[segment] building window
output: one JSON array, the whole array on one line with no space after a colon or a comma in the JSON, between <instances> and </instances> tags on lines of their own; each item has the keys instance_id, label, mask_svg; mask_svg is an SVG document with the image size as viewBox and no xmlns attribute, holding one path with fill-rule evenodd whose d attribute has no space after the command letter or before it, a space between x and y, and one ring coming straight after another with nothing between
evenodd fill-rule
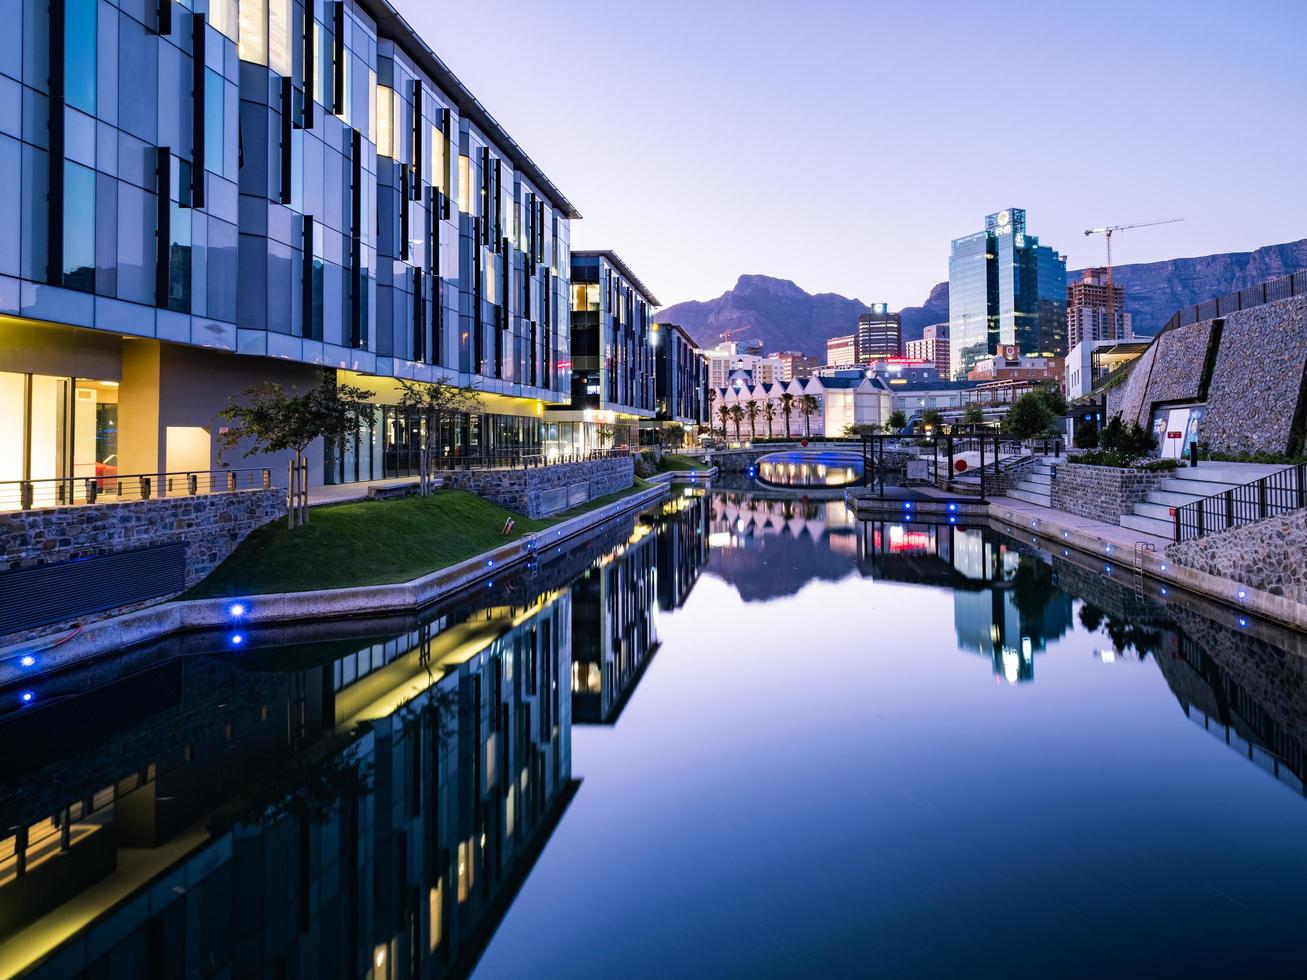
<instances>
[{"instance_id":1,"label":"building window","mask_svg":"<svg viewBox=\"0 0 1307 980\"><path fill-rule=\"evenodd\" d=\"M63 285L69 288L89 292L94 291L95 275L95 254L96 178L94 170L66 160L64 166L63 251Z\"/></svg>"},{"instance_id":2,"label":"building window","mask_svg":"<svg viewBox=\"0 0 1307 980\"><path fill-rule=\"evenodd\" d=\"M170 203L168 265L168 286L167 305L170 310L189 313L191 308L192 236L190 193L191 183L191 166L188 162L172 157L172 165L175 169L173 182L173 199Z\"/></svg>"},{"instance_id":3,"label":"building window","mask_svg":"<svg viewBox=\"0 0 1307 980\"><path fill-rule=\"evenodd\" d=\"M268 0L268 46L270 67L281 76L289 78L293 76L294 51L291 40L291 17L292 13L291 0Z\"/></svg>"},{"instance_id":4,"label":"building window","mask_svg":"<svg viewBox=\"0 0 1307 980\"><path fill-rule=\"evenodd\" d=\"M375 86L376 123L375 127L376 147L378 155L392 158L396 157L394 135L394 111L395 93L391 88L384 86Z\"/></svg>"},{"instance_id":5,"label":"building window","mask_svg":"<svg viewBox=\"0 0 1307 980\"><path fill-rule=\"evenodd\" d=\"M67 104L94 116L96 109L97 33L96 0L66 0L65 13L66 22L64 55L65 73L65 97Z\"/></svg>"},{"instance_id":6,"label":"building window","mask_svg":"<svg viewBox=\"0 0 1307 980\"><path fill-rule=\"evenodd\" d=\"M327 105L326 87L331 67L331 50L325 45L323 25L315 20L313 27L314 33L314 90L313 96L319 104Z\"/></svg>"},{"instance_id":7,"label":"building window","mask_svg":"<svg viewBox=\"0 0 1307 980\"><path fill-rule=\"evenodd\" d=\"M238 52L240 60L262 65L267 64L268 50L267 0L239 0L239 29Z\"/></svg>"},{"instance_id":8,"label":"building window","mask_svg":"<svg viewBox=\"0 0 1307 980\"><path fill-rule=\"evenodd\" d=\"M465 214L473 215L473 203L475 199L472 186L472 170L470 157L464 155L459 156L459 188L458 192L459 210Z\"/></svg>"},{"instance_id":9,"label":"building window","mask_svg":"<svg viewBox=\"0 0 1307 980\"><path fill-rule=\"evenodd\" d=\"M376 72L369 68L368 75L368 137L370 142L377 146L378 134L378 102L379 96ZM393 135L391 136L392 150L390 155L394 157Z\"/></svg>"},{"instance_id":10,"label":"building window","mask_svg":"<svg viewBox=\"0 0 1307 980\"><path fill-rule=\"evenodd\" d=\"M217 30L230 40L238 40L237 27L239 20L239 15L237 11L239 0L209 0L208 9L208 22Z\"/></svg>"},{"instance_id":11,"label":"building window","mask_svg":"<svg viewBox=\"0 0 1307 980\"><path fill-rule=\"evenodd\" d=\"M222 76L211 69L205 69L204 89L205 163L206 169L220 175L225 174L225 101L224 82Z\"/></svg>"}]
</instances>

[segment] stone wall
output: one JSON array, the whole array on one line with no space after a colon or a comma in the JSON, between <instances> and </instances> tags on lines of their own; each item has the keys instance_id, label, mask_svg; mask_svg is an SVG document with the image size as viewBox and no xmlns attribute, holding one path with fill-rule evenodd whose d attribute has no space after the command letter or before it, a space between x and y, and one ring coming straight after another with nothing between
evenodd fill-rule
<instances>
[{"instance_id":1,"label":"stone wall","mask_svg":"<svg viewBox=\"0 0 1307 980\"><path fill-rule=\"evenodd\" d=\"M0 572L110 554L150 546L184 542L186 549L186 583L189 587L204 578L233 551L255 528L286 515L285 490L274 489L168 497L146 500L0 513Z\"/></svg>"},{"instance_id":2,"label":"stone wall","mask_svg":"<svg viewBox=\"0 0 1307 980\"><path fill-rule=\"evenodd\" d=\"M1161 402L1194 401L1203 398L1202 377L1213 333L1213 321L1209 320L1173 329L1160 337L1156 344L1158 348L1148 388L1147 404L1143 405L1142 425L1150 422L1152 405Z\"/></svg>"},{"instance_id":3,"label":"stone wall","mask_svg":"<svg viewBox=\"0 0 1307 980\"><path fill-rule=\"evenodd\" d=\"M1307 518L1307 510L1299 510L1283 516L1269 518L1220 533L1172 545L1167 550L1167 555L1174 562L1204 573L1234 581L1271 594L1307 603Z\"/></svg>"},{"instance_id":4,"label":"stone wall","mask_svg":"<svg viewBox=\"0 0 1307 980\"><path fill-rule=\"evenodd\" d=\"M1172 475L1166 471L1150 471L1069 463L1055 466L1051 492L1051 506L1055 509L1111 524L1118 524L1122 515L1132 513L1135 504L1141 502L1164 480Z\"/></svg>"},{"instance_id":5,"label":"stone wall","mask_svg":"<svg viewBox=\"0 0 1307 980\"><path fill-rule=\"evenodd\" d=\"M1291 428L1302 409L1304 374L1307 369L1307 295L1234 312L1225 317L1222 338L1207 399L1207 412L1202 425L1202 440L1219 452L1259 452L1284 453L1293 449Z\"/></svg>"},{"instance_id":6,"label":"stone wall","mask_svg":"<svg viewBox=\"0 0 1307 980\"><path fill-rule=\"evenodd\" d=\"M1149 404L1147 390L1158 346L1155 342L1147 348L1135 362L1131 373L1122 386L1111 393L1117 397L1109 397L1109 414L1114 415L1119 413L1126 423L1137 420L1146 425L1148 420L1145 414Z\"/></svg>"},{"instance_id":7,"label":"stone wall","mask_svg":"<svg viewBox=\"0 0 1307 980\"><path fill-rule=\"evenodd\" d=\"M441 473L445 486L467 490L530 518L539 518L570 509L602 496L629 488L634 484L633 458L628 455L603 459L522 469L454 470Z\"/></svg>"}]
</instances>

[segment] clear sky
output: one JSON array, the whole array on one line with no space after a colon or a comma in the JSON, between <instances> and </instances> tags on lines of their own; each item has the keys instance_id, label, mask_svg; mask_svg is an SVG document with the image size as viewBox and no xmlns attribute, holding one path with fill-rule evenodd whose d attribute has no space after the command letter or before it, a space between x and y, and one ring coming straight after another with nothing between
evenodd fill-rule
<instances>
[{"instance_id":1,"label":"clear sky","mask_svg":"<svg viewBox=\"0 0 1307 980\"><path fill-rule=\"evenodd\" d=\"M982 228L984 214L1010 206L1027 208L1030 231L1068 255L1071 268L1102 262L1103 239L1083 237L1084 228L1182 215L1186 223L1122 233L1113 247L1119 264L1238 250L1307 237L1307 53L1307 3L1302 0L1140 0L1086 4L961 0L788 0L394 0L411 23L586 217L572 226L575 247L616 249L665 304L720 295L744 272L790 278L809 291L833 291L898 307L921 303L931 285L946 278L950 239Z\"/></svg>"}]
</instances>

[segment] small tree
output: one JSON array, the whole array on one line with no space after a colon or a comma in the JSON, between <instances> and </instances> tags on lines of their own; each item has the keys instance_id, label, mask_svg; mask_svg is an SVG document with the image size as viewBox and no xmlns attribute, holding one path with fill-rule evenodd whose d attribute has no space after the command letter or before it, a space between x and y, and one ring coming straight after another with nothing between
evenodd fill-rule
<instances>
[{"instance_id":1,"label":"small tree","mask_svg":"<svg viewBox=\"0 0 1307 980\"><path fill-rule=\"evenodd\" d=\"M906 414L901 410L895 409L889 415L885 427L887 432L893 434L901 433L907 424Z\"/></svg>"},{"instance_id":2,"label":"small tree","mask_svg":"<svg viewBox=\"0 0 1307 980\"><path fill-rule=\"evenodd\" d=\"M843 428L843 433L846 438L860 438L867 435L876 435L880 427L874 423L848 423Z\"/></svg>"},{"instance_id":3,"label":"small tree","mask_svg":"<svg viewBox=\"0 0 1307 980\"><path fill-rule=\"evenodd\" d=\"M963 412L962 419L963 423L970 426L976 426L984 424L984 412L980 405L974 402L967 404Z\"/></svg>"},{"instance_id":4,"label":"small tree","mask_svg":"<svg viewBox=\"0 0 1307 980\"><path fill-rule=\"evenodd\" d=\"M1003 420L1003 429L1010 436L1020 439L1034 438L1047 432L1055 420L1043 399L1036 392L1028 392L1014 402Z\"/></svg>"},{"instance_id":5,"label":"small tree","mask_svg":"<svg viewBox=\"0 0 1307 980\"><path fill-rule=\"evenodd\" d=\"M1119 414L1112 417L1103 427L1099 435L1099 444L1102 449L1110 451L1123 450L1127 434L1126 428Z\"/></svg>"},{"instance_id":6,"label":"small tree","mask_svg":"<svg viewBox=\"0 0 1307 980\"><path fill-rule=\"evenodd\" d=\"M756 437L756 422L759 412L759 405L756 400L752 399L746 402L746 406L744 410L749 422L751 439Z\"/></svg>"},{"instance_id":7,"label":"small tree","mask_svg":"<svg viewBox=\"0 0 1307 980\"><path fill-rule=\"evenodd\" d=\"M741 438L740 427L745 415L745 411L739 403L734 403L729 408L729 416L734 425L737 443Z\"/></svg>"},{"instance_id":8,"label":"small tree","mask_svg":"<svg viewBox=\"0 0 1307 980\"><path fill-rule=\"evenodd\" d=\"M725 404L718 406L717 410L721 424L721 434L724 440L728 433L727 429L728 423L732 417L732 406Z\"/></svg>"},{"instance_id":9,"label":"small tree","mask_svg":"<svg viewBox=\"0 0 1307 980\"><path fill-rule=\"evenodd\" d=\"M439 451L440 439L446 422L454 422L463 416L482 412L482 398L476 390L469 388L460 388L439 382L419 382L402 379L397 379L402 391L399 404L417 414L423 423L425 434L421 444L420 459L419 493L424 496L431 492L433 462Z\"/></svg>"},{"instance_id":10,"label":"small tree","mask_svg":"<svg viewBox=\"0 0 1307 980\"><path fill-rule=\"evenodd\" d=\"M927 409L922 414L921 419L921 423L924 428L934 432L941 432L943 425L943 415L936 409Z\"/></svg>"},{"instance_id":11,"label":"small tree","mask_svg":"<svg viewBox=\"0 0 1307 980\"><path fill-rule=\"evenodd\" d=\"M1091 421L1086 421L1077 426L1074 433L1074 445L1076 449L1089 450L1097 448L1099 444L1099 438L1098 427Z\"/></svg>"},{"instance_id":12,"label":"small tree","mask_svg":"<svg viewBox=\"0 0 1307 980\"><path fill-rule=\"evenodd\" d=\"M595 424L595 435L598 449L610 448L615 434L615 427L608 423L600 422Z\"/></svg>"},{"instance_id":13,"label":"small tree","mask_svg":"<svg viewBox=\"0 0 1307 980\"><path fill-rule=\"evenodd\" d=\"M805 394L800 397L799 404L800 410L804 416L805 422L805 436L811 439L810 423L811 417L819 411L820 406L816 397L811 394Z\"/></svg>"},{"instance_id":14,"label":"small tree","mask_svg":"<svg viewBox=\"0 0 1307 980\"><path fill-rule=\"evenodd\" d=\"M333 376L324 373L322 384L301 394L293 386L288 393L278 383L268 382L246 388L217 414L229 424L219 435L219 459L228 450L237 449L243 441L249 445L243 455L289 451L295 456L288 487L288 528L307 523L307 478L304 455L309 445L318 438L334 443L358 429L365 403L375 393L361 388L337 383Z\"/></svg>"},{"instance_id":15,"label":"small tree","mask_svg":"<svg viewBox=\"0 0 1307 980\"><path fill-rule=\"evenodd\" d=\"M1039 398L1054 419L1064 417L1068 411L1068 405L1059 385L1056 381L1045 381L1031 392Z\"/></svg>"},{"instance_id":16,"label":"small tree","mask_svg":"<svg viewBox=\"0 0 1307 980\"><path fill-rule=\"evenodd\" d=\"M791 392L783 392L780 397L780 406L783 413L785 430L785 434L787 441L791 438L791 432L790 425L791 415L795 407L796 398Z\"/></svg>"},{"instance_id":17,"label":"small tree","mask_svg":"<svg viewBox=\"0 0 1307 980\"><path fill-rule=\"evenodd\" d=\"M766 421L767 425L767 436L769 440L773 437L773 423L776 413L776 404L772 399L768 398L762 404L762 414Z\"/></svg>"}]
</instances>

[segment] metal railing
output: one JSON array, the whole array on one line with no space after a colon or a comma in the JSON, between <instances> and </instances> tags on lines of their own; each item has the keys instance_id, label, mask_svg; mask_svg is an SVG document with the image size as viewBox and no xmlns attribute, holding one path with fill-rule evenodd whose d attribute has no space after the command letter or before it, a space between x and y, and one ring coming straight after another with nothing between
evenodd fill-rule
<instances>
[{"instance_id":1,"label":"metal railing","mask_svg":"<svg viewBox=\"0 0 1307 980\"><path fill-rule=\"evenodd\" d=\"M448 456L432 457L432 471L449 471L469 469L525 469L556 465L627 457L632 455L632 450L625 448L616 448L573 453L553 454L513 451L479 454L472 456Z\"/></svg>"},{"instance_id":2,"label":"metal railing","mask_svg":"<svg viewBox=\"0 0 1307 980\"><path fill-rule=\"evenodd\" d=\"M1236 311L1307 294L1307 269L1290 275L1284 276L1177 311L1158 332L1158 336L1171 329L1224 316Z\"/></svg>"},{"instance_id":3,"label":"metal railing","mask_svg":"<svg viewBox=\"0 0 1307 980\"><path fill-rule=\"evenodd\" d=\"M1307 463L1298 463L1254 481L1173 509L1174 542L1181 542L1195 539L1307 507Z\"/></svg>"},{"instance_id":4,"label":"metal railing","mask_svg":"<svg viewBox=\"0 0 1307 980\"><path fill-rule=\"evenodd\" d=\"M149 474L123 474L16 481L0 481L0 512L145 500L159 498L271 488L271 472L266 468L224 469L218 470L169 472Z\"/></svg>"}]
</instances>

